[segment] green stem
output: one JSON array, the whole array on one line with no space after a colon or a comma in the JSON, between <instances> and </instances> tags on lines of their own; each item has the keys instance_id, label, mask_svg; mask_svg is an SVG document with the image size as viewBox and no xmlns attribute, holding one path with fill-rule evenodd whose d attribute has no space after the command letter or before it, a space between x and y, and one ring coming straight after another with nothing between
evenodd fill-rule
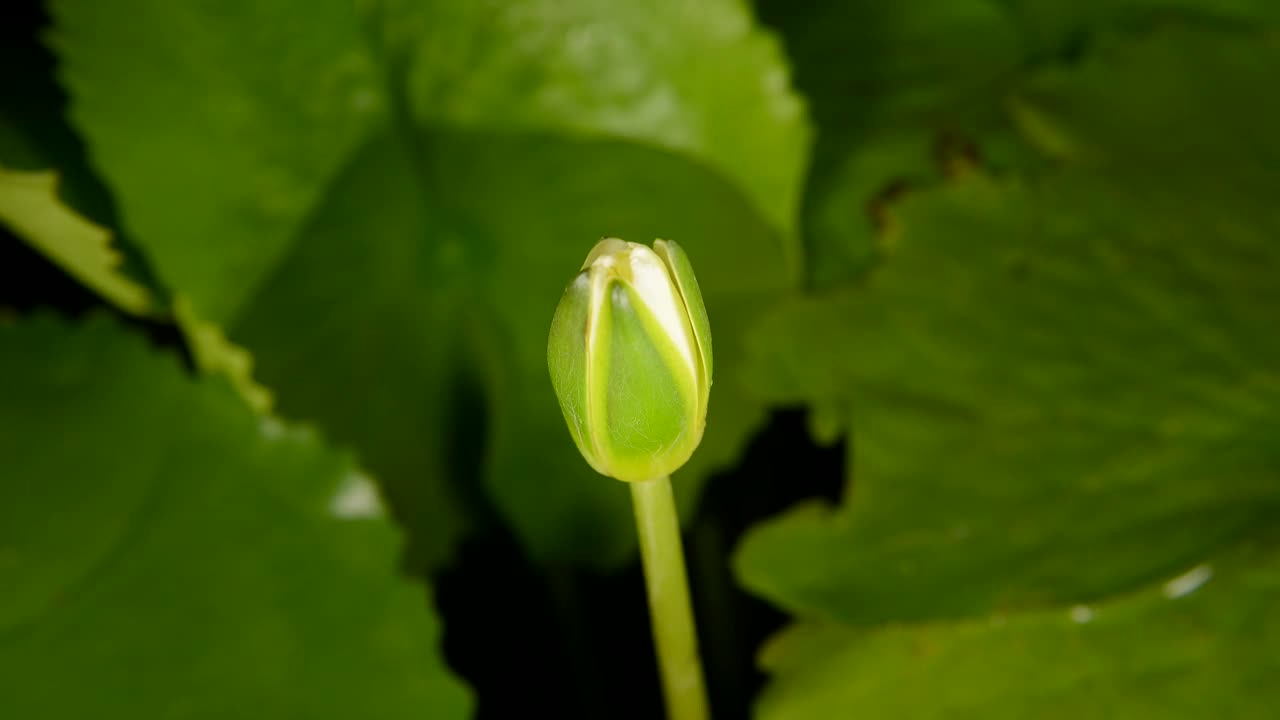
<instances>
[{"instance_id":1,"label":"green stem","mask_svg":"<svg viewBox=\"0 0 1280 720\"><path fill-rule=\"evenodd\" d=\"M669 720L707 720L709 714L688 588L678 520L669 478L662 477L650 481L630 483L644 569L655 645Z\"/></svg>"}]
</instances>

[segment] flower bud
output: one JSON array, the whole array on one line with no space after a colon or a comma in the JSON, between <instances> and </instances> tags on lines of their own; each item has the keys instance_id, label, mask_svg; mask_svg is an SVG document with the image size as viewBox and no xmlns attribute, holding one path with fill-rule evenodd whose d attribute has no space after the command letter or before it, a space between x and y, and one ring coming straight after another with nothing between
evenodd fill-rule
<instances>
[{"instance_id":1,"label":"flower bud","mask_svg":"<svg viewBox=\"0 0 1280 720\"><path fill-rule=\"evenodd\" d=\"M552 382L573 439L589 464L598 472L628 482L643 481L670 475L687 461L700 442L704 430L712 373L712 352L708 318L691 265L682 249L674 242L657 240L653 248L612 238L602 239L587 257L581 271L566 288L552 322L548 348L548 363Z\"/></svg>"}]
</instances>

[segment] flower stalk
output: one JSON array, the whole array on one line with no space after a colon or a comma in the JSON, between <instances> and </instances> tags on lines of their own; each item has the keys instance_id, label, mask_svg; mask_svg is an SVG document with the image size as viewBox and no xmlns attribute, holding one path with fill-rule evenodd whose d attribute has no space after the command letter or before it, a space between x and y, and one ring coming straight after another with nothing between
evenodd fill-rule
<instances>
[{"instance_id":1,"label":"flower stalk","mask_svg":"<svg viewBox=\"0 0 1280 720\"><path fill-rule=\"evenodd\" d=\"M681 543L678 519L669 478L660 478L630 484L645 576L655 649L657 653L664 696L670 720L705 720L709 714Z\"/></svg>"},{"instance_id":2,"label":"flower stalk","mask_svg":"<svg viewBox=\"0 0 1280 720\"><path fill-rule=\"evenodd\" d=\"M647 587L654 641L670 720L705 720L709 716L677 516L669 476L689 459L703 437L712 375L711 335L706 310L689 259L675 242L657 240L652 248L607 237L597 244L565 291L553 319L548 344L548 369L570 434L587 463L599 473L629 483Z\"/></svg>"}]
</instances>

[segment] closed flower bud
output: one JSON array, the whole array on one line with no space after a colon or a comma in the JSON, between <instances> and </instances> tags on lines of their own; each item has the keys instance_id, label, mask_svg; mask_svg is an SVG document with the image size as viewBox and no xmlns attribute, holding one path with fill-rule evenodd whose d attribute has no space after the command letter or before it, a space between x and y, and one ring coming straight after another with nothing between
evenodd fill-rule
<instances>
[{"instance_id":1,"label":"closed flower bud","mask_svg":"<svg viewBox=\"0 0 1280 720\"><path fill-rule=\"evenodd\" d=\"M567 287L554 316L549 339L548 361L552 382L573 439L589 464L598 472L628 482L644 481L670 475L687 461L700 442L704 430L712 373L711 339L706 311L693 270L683 250L675 242L658 240L652 247L611 238L600 241L587 257L581 271Z\"/></svg>"}]
</instances>

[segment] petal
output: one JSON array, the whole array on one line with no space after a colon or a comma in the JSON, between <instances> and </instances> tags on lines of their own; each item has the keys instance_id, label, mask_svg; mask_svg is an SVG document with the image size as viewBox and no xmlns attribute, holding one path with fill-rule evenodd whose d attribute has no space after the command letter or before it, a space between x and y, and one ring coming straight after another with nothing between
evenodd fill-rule
<instances>
[{"instance_id":1,"label":"petal","mask_svg":"<svg viewBox=\"0 0 1280 720\"><path fill-rule=\"evenodd\" d=\"M603 472L588 424L589 414L587 388L588 361L587 339L591 302L591 281L588 272L581 272L566 288L553 318L548 343L547 361L553 386L573 440L589 464L598 471Z\"/></svg>"},{"instance_id":2,"label":"petal","mask_svg":"<svg viewBox=\"0 0 1280 720\"><path fill-rule=\"evenodd\" d=\"M630 271L628 280L665 333L671 338L692 374L697 374L699 361L695 357L695 347L696 343L686 307L676 283L665 262L651 249L643 245L632 243L629 261Z\"/></svg>"},{"instance_id":3,"label":"petal","mask_svg":"<svg viewBox=\"0 0 1280 720\"><path fill-rule=\"evenodd\" d=\"M612 258L625 257L632 244L617 238L602 238L592 249L585 260L581 269L586 270L602 258Z\"/></svg>"},{"instance_id":4,"label":"petal","mask_svg":"<svg viewBox=\"0 0 1280 720\"><path fill-rule=\"evenodd\" d=\"M669 269L685 305L704 370L705 385L704 392L708 392L712 381L713 357L709 319L696 277L687 255L675 241L655 240L654 251L663 260Z\"/></svg>"},{"instance_id":5,"label":"petal","mask_svg":"<svg viewBox=\"0 0 1280 720\"><path fill-rule=\"evenodd\" d=\"M606 412L608 431L604 452L610 475L624 481L643 481L670 474L686 462L700 440L702 427L698 412L696 374L690 373L681 353L634 289L626 284L615 282L610 287L608 301L611 316Z\"/></svg>"}]
</instances>

